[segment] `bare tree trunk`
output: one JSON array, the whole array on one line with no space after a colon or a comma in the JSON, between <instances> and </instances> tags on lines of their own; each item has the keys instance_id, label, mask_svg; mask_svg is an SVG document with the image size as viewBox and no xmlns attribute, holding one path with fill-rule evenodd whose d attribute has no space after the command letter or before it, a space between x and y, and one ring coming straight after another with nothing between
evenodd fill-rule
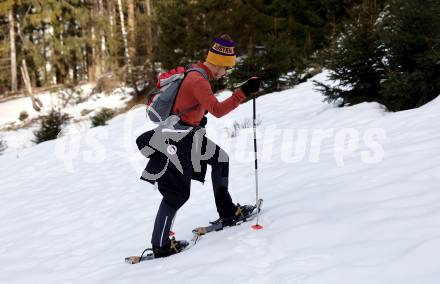
<instances>
[{"instance_id":1,"label":"bare tree trunk","mask_svg":"<svg viewBox=\"0 0 440 284\"><path fill-rule=\"evenodd\" d=\"M61 31L58 36L59 38L60 45L61 47L59 53L60 53L62 58L61 63L57 68L58 70L58 82L63 83L64 83L69 80L69 67L67 63L67 59L68 55L64 53L64 46L65 46L63 34L65 33L65 25L63 25L63 27ZM63 20L60 16L60 20L62 21Z\"/></svg>"},{"instance_id":2,"label":"bare tree trunk","mask_svg":"<svg viewBox=\"0 0 440 284\"><path fill-rule=\"evenodd\" d=\"M133 63L135 59L135 37L136 39L135 32L135 11L134 0L129 0L127 1L128 13L128 26L129 46L129 54L132 61Z\"/></svg>"},{"instance_id":3,"label":"bare tree trunk","mask_svg":"<svg viewBox=\"0 0 440 284\"><path fill-rule=\"evenodd\" d=\"M123 38L125 54L126 62L126 64L128 68L128 74L130 78L132 74L131 61L129 54L128 46L127 33L125 27L125 23L123 10L122 1L120 0L118 0L118 5L120 18L121 26L121 30Z\"/></svg>"},{"instance_id":4,"label":"bare tree trunk","mask_svg":"<svg viewBox=\"0 0 440 284\"><path fill-rule=\"evenodd\" d=\"M147 35L148 39L147 52L148 50L148 56L151 61L153 61L153 40L152 21L152 12L150 0L146 0L146 7L148 19Z\"/></svg>"},{"instance_id":5,"label":"bare tree trunk","mask_svg":"<svg viewBox=\"0 0 440 284\"><path fill-rule=\"evenodd\" d=\"M95 33L95 29L92 23L91 28L91 52L91 66L89 70L90 74L89 73L89 77L91 81L95 81L97 78L97 69L98 69L96 65L96 53L95 42L96 38Z\"/></svg>"},{"instance_id":6,"label":"bare tree trunk","mask_svg":"<svg viewBox=\"0 0 440 284\"><path fill-rule=\"evenodd\" d=\"M115 17L116 13L115 9L115 5L113 5L113 0L107 0L107 6L109 18L110 30L110 34L108 39L109 45L109 70L113 72L113 71L117 65L117 61L114 56L115 54L114 42L115 28Z\"/></svg>"},{"instance_id":7,"label":"bare tree trunk","mask_svg":"<svg viewBox=\"0 0 440 284\"><path fill-rule=\"evenodd\" d=\"M109 16L110 30L110 38L113 39L114 37L114 16L115 12L114 11L113 0L108 0L108 12Z\"/></svg>"},{"instance_id":8,"label":"bare tree trunk","mask_svg":"<svg viewBox=\"0 0 440 284\"><path fill-rule=\"evenodd\" d=\"M11 65L11 91L13 92L17 92L18 88L17 79L17 70L16 53L15 32L15 22L12 8L9 14L9 24L10 44Z\"/></svg>"},{"instance_id":9,"label":"bare tree trunk","mask_svg":"<svg viewBox=\"0 0 440 284\"><path fill-rule=\"evenodd\" d=\"M91 45L91 67L89 70L89 76L91 81L95 81L99 78L101 74L100 57L97 51L96 45L97 41L98 43L96 33L97 35L96 26L96 20L97 4L95 3L94 2L93 6L90 11L90 18Z\"/></svg>"},{"instance_id":10,"label":"bare tree trunk","mask_svg":"<svg viewBox=\"0 0 440 284\"><path fill-rule=\"evenodd\" d=\"M47 62L48 62L47 54L47 50L48 48L46 44L46 29L47 28L43 27L42 32L42 42L41 53L43 57L43 60L45 63L42 68L41 66L42 72L42 84L43 86L46 85L48 78L48 74L49 70Z\"/></svg>"},{"instance_id":11,"label":"bare tree trunk","mask_svg":"<svg viewBox=\"0 0 440 284\"><path fill-rule=\"evenodd\" d=\"M312 46L312 39L310 31L306 31L306 35L304 47L305 56L309 57L311 52Z\"/></svg>"},{"instance_id":12,"label":"bare tree trunk","mask_svg":"<svg viewBox=\"0 0 440 284\"><path fill-rule=\"evenodd\" d=\"M25 86L25 92L31 99L33 108L37 111L40 111L43 106L42 102L38 99L39 98L34 97L32 89L30 77L28 71L27 65L25 59L23 59L22 62L21 70L22 76Z\"/></svg>"},{"instance_id":13,"label":"bare tree trunk","mask_svg":"<svg viewBox=\"0 0 440 284\"><path fill-rule=\"evenodd\" d=\"M148 18L147 37L148 42L147 47L147 51L149 67L149 71L147 73L147 82L148 80L150 86L154 86L156 79L157 75L156 72L155 61L154 48L155 44L152 25L153 27L153 11L151 7L151 1L149 0L145 0L146 2L146 10Z\"/></svg>"},{"instance_id":14,"label":"bare tree trunk","mask_svg":"<svg viewBox=\"0 0 440 284\"><path fill-rule=\"evenodd\" d=\"M55 29L52 20L50 16L46 16L43 22L44 44L44 55L46 60L45 65L45 70L46 76L45 80L50 84L57 84L57 81L55 73L55 65L56 67L55 58L55 53L56 47L55 47L52 39L55 34Z\"/></svg>"},{"instance_id":15,"label":"bare tree trunk","mask_svg":"<svg viewBox=\"0 0 440 284\"><path fill-rule=\"evenodd\" d=\"M252 34L249 38L248 47L248 56L251 57L255 54L253 54L254 52L254 44Z\"/></svg>"},{"instance_id":16,"label":"bare tree trunk","mask_svg":"<svg viewBox=\"0 0 440 284\"><path fill-rule=\"evenodd\" d=\"M107 70L107 66L106 62L107 54L106 43L105 32L101 27L100 32L100 59L101 73L105 73ZM99 16L101 21L103 20L104 16L104 9L103 0L99 0Z\"/></svg>"}]
</instances>

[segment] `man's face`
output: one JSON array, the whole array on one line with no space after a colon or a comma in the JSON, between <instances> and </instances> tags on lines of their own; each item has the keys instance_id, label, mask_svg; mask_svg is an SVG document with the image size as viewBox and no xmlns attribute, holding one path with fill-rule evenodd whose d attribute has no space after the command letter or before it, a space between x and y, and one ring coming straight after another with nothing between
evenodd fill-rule
<instances>
[{"instance_id":1,"label":"man's face","mask_svg":"<svg viewBox=\"0 0 440 284\"><path fill-rule=\"evenodd\" d=\"M221 78L225 76L229 73L228 71L232 69L231 67L219 66L215 66L215 71L214 69L213 75L215 80L219 80Z\"/></svg>"}]
</instances>

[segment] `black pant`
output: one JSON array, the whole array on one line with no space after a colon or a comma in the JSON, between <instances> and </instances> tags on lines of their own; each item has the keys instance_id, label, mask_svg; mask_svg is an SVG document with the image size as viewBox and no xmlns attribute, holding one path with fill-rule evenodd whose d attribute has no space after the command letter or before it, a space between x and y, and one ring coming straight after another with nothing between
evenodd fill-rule
<instances>
[{"instance_id":1,"label":"black pant","mask_svg":"<svg viewBox=\"0 0 440 284\"><path fill-rule=\"evenodd\" d=\"M211 174L212 183L217 211L221 218L230 217L235 213L235 206L228 191L229 159L225 151L209 139L204 136L201 149L202 153L206 153L206 149L211 147L215 147L215 151L213 156L200 162L210 165L212 169ZM165 246L169 244L169 233L175 216L178 209L189 199L190 191L189 187L182 192L183 187L177 188L170 188L170 186L158 182L158 188L163 196L155 221L154 228L151 241L153 246Z\"/></svg>"}]
</instances>

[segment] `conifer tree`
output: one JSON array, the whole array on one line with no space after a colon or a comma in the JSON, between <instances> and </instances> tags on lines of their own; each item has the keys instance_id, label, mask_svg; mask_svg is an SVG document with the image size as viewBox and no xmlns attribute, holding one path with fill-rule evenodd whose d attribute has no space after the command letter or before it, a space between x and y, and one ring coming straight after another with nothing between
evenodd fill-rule
<instances>
[{"instance_id":1,"label":"conifer tree","mask_svg":"<svg viewBox=\"0 0 440 284\"><path fill-rule=\"evenodd\" d=\"M418 107L437 97L440 93L440 2L435 0L391 0L386 10L386 15L383 21L383 28L381 35L387 50L386 80L382 84L382 96L386 98L389 110L403 110Z\"/></svg>"},{"instance_id":2,"label":"conifer tree","mask_svg":"<svg viewBox=\"0 0 440 284\"><path fill-rule=\"evenodd\" d=\"M360 11L351 23L347 25L345 29L338 37L331 48L324 53L325 61L326 66L331 69L330 79L339 83L335 86L331 86L320 83L317 83L325 96L328 102L336 102L340 105L351 105L367 101L375 101L384 103L384 99L380 96L381 86L381 81L384 77L384 65L383 60L385 53L379 35L376 21L381 10L377 6L363 5L356 8Z\"/></svg>"},{"instance_id":3,"label":"conifer tree","mask_svg":"<svg viewBox=\"0 0 440 284\"><path fill-rule=\"evenodd\" d=\"M439 50L440 42L440 2L433 0L426 1L418 0L389 0L384 10L377 4L376 0L365 0L359 8L363 11L359 15L338 38L333 49L325 53L327 66L332 70L330 78L338 84L331 86L317 82L329 102L336 101L342 105L373 101L384 104L389 110L396 111L408 109L420 106L440 95L440 54Z\"/></svg>"}]
</instances>

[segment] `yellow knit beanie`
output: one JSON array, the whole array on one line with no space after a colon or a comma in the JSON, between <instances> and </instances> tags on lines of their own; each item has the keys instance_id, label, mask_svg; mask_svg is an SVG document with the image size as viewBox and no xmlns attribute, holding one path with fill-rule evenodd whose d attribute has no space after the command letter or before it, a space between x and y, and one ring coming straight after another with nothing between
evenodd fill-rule
<instances>
[{"instance_id":1,"label":"yellow knit beanie","mask_svg":"<svg viewBox=\"0 0 440 284\"><path fill-rule=\"evenodd\" d=\"M230 37L226 35L222 36L214 39L214 43L209 51L207 56L206 61L210 63L218 66L231 67L236 64L236 56L234 50L235 44L233 41L225 39Z\"/></svg>"}]
</instances>

